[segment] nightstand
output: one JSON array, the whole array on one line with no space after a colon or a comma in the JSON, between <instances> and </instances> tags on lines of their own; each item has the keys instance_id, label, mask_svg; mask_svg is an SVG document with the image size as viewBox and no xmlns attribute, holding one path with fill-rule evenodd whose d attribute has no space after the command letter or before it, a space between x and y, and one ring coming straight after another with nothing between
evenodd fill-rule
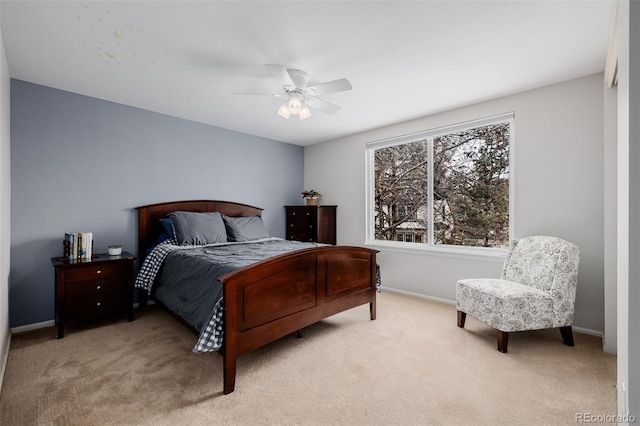
<instances>
[{"instance_id":1,"label":"nightstand","mask_svg":"<svg viewBox=\"0 0 640 426\"><path fill-rule=\"evenodd\" d=\"M55 270L55 291L56 295L55 316L57 327L57 338L63 338L65 325L72 322L84 322L103 318L127 312L129 321L133 321L133 298L134 264L136 257L130 253L124 251L121 255L96 254L90 259L70 259L63 257L50 258Z\"/></svg>"}]
</instances>

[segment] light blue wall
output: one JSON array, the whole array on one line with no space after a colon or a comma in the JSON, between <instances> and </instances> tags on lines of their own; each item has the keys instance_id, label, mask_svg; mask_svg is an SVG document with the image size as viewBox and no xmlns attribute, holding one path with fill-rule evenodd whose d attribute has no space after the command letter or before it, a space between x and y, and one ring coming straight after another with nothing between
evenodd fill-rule
<instances>
[{"instance_id":1,"label":"light blue wall","mask_svg":"<svg viewBox=\"0 0 640 426\"><path fill-rule=\"evenodd\" d=\"M265 208L263 216L270 235L284 237L284 205L298 203L303 183L304 151L302 147L244 134L12 79L11 84L11 257L9 285L10 323L12 327L52 320L54 316L54 271L49 258L62 255L62 238L65 232L76 231L93 232L95 252L105 252L109 244L121 244L126 251L136 253L136 215L134 207L164 201L196 199L215 199L240 202Z\"/></svg>"}]
</instances>

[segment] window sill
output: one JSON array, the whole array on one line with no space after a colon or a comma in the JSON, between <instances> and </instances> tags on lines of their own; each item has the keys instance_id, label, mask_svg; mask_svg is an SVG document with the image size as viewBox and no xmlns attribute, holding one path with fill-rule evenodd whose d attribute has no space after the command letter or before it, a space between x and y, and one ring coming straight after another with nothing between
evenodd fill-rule
<instances>
[{"instance_id":1,"label":"window sill","mask_svg":"<svg viewBox=\"0 0 640 426\"><path fill-rule=\"evenodd\" d=\"M483 258L494 259L504 261L507 253L507 248L497 248L470 247L450 246L432 246L420 243L406 243L387 241L374 240L365 242L366 246L374 249L397 252L401 252L413 254L425 254L449 257L461 257L478 259Z\"/></svg>"}]
</instances>

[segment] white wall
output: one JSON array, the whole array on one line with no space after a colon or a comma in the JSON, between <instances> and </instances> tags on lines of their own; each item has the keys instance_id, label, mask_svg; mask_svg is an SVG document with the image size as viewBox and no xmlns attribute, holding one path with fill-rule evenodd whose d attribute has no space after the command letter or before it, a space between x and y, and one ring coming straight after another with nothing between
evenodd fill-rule
<instances>
[{"instance_id":1,"label":"white wall","mask_svg":"<svg viewBox=\"0 0 640 426\"><path fill-rule=\"evenodd\" d=\"M0 27L0 390L1 388L8 354L10 337L9 322L8 293L10 231L10 114L10 80L2 33Z\"/></svg>"},{"instance_id":2,"label":"white wall","mask_svg":"<svg viewBox=\"0 0 640 426\"><path fill-rule=\"evenodd\" d=\"M618 112L617 223L617 295L618 299L617 336L618 414L622 416L629 414L634 415L636 419L640 416L640 310L640 227L640 193L639 189L640 185L640 2L624 0L618 2ZM630 424L628 417L622 417L619 424Z\"/></svg>"},{"instance_id":3,"label":"white wall","mask_svg":"<svg viewBox=\"0 0 640 426\"><path fill-rule=\"evenodd\" d=\"M617 262L617 192L616 188L617 178L617 86L609 87L604 86L604 106L605 112L604 119L605 135L603 150L604 176L604 226L603 233L604 255L605 321L604 325L603 346L604 351L613 354L617 353L617 293L616 284L617 274L616 270Z\"/></svg>"},{"instance_id":4,"label":"white wall","mask_svg":"<svg viewBox=\"0 0 640 426\"><path fill-rule=\"evenodd\" d=\"M628 290L628 309L629 313L628 324L629 337L628 338L629 380L628 384L629 392L628 396L629 402L628 410L636 416L640 416L640 259L640 198L640 57L640 1L631 1L629 8L629 139L629 145L633 147L630 159L632 170L629 181L630 187L630 203L632 207L630 211L631 222L629 226L630 248L630 278Z\"/></svg>"},{"instance_id":5,"label":"white wall","mask_svg":"<svg viewBox=\"0 0 640 426\"><path fill-rule=\"evenodd\" d=\"M515 238L539 234L554 235L572 241L581 248L581 262L576 305L575 326L584 330L599 333L604 330L604 261L602 234L604 223L603 204L603 139L604 135L603 102L603 74L598 74L582 78L355 135L305 148L305 187L314 187L323 194L322 203L339 205L337 212L338 244L363 245L365 240L365 144L370 141L406 134L508 112L515 111L515 152L512 171L515 188ZM503 258L407 252L382 248L379 257L383 286L451 302L455 301L455 284L458 279L468 277L499 276Z\"/></svg>"}]
</instances>

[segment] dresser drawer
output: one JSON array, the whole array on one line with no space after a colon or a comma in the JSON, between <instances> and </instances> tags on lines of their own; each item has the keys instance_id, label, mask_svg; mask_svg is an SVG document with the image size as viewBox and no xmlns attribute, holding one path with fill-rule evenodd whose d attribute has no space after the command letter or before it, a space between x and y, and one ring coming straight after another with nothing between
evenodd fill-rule
<instances>
[{"instance_id":1,"label":"dresser drawer","mask_svg":"<svg viewBox=\"0 0 640 426\"><path fill-rule=\"evenodd\" d=\"M82 299L69 300L66 304L66 319L72 321L86 321L114 315L116 313L123 313L127 311L127 303L126 298L123 298L121 294L113 293Z\"/></svg>"},{"instance_id":2,"label":"dresser drawer","mask_svg":"<svg viewBox=\"0 0 640 426\"><path fill-rule=\"evenodd\" d=\"M310 223L315 223L317 220L317 209L310 209L303 207L288 207L286 213L286 219L289 224L293 224L295 226L304 227Z\"/></svg>"},{"instance_id":3,"label":"dresser drawer","mask_svg":"<svg viewBox=\"0 0 640 426\"><path fill-rule=\"evenodd\" d=\"M300 230L296 230L288 229L287 232L286 239L291 240L307 242L315 242L315 233L310 231L309 229Z\"/></svg>"},{"instance_id":4,"label":"dresser drawer","mask_svg":"<svg viewBox=\"0 0 640 426\"><path fill-rule=\"evenodd\" d=\"M80 299L115 293L116 293L122 298L126 297L126 292L128 287L128 280L115 276L117 277L103 278L95 280L83 281L79 281L68 283L65 287L65 299L68 300Z\"/></svg>"},{"instance_id":5,"label":"dresser drawer","mask_svg":"<svg viewBox=\"0 0 640 426\"><path fill-rule=\"evenodd\" d=\"M66 278L65 276L66 283L99 279L103 278L116 277L126 275L129 271L130 265L123 263L118 264L106 264L86 265L69 268L66 272Z\"/></svg>"}]
</instances>

